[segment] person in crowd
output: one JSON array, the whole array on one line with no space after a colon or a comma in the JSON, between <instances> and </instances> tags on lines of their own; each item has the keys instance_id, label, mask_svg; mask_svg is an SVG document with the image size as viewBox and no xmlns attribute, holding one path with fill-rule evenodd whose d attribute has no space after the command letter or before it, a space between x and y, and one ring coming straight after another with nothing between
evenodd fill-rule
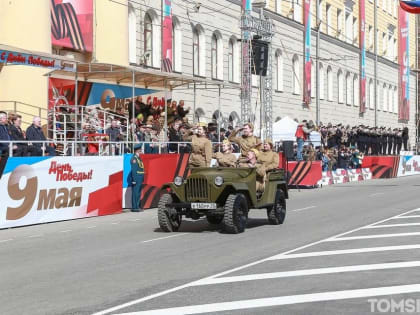
<instances>
[{"instance_id":1,"label":"person in crowd","mask_svg":"<svg viewBox=\"0 0 420 315\"><path fill-rule=\"evenodd\" d=\"M226 132L227 131L223 128L220 128L220 141L222 142L227 139Z\"/></svg>"},{"instance_id":2,"label":"person in crowd","mask_svg":"<svg viewBox=\"0 0 420 315\"><path fill-rule=\"evenodd\" d=\"M178 105L177 108L177 112L178 116L182 119L187 116L190 110L190 107L188 107L185 111L185 105L184 100L180 100Z\"/></svg>"},{"instance_id":3,"label":"person in crowd","mask_svg":"<svg viewBox=\"0 0 420 315\"><path fill-rule=\"evenodd\" d=\"M132 197L132 212L138 212L142 211L141 208L141 191L144 178L144 166L140 156L142 147L142 144L137 144L134 148L134 153L130 161L131 167L131 175Z\"/></svg>"},{"instance_id":4,"label":"person in crowd","mask_svg":"<svg viewBox=\"0 0 420 315\"><path fill-rule=\"evenodd\" d=\"M303 150L304 142L309 139L308 138L313 128L309 128L306 120L303 120L302 123L299 123L295 134L297 145L297 160L302 162L303 158Z\"/></svg>"},{"instance_id":5,"label":"person in crowd","mask_svg":"<svg viewBox=\"0 0 420 315\"><path fill-rule=\"evenodd\" d=\"M252 149L258 149L261 144L261 140L253 135L253 131L254 127L252 123L247 123L241 128L237 128L232 132L228 138L229 141L233 143L238 144L241 153L241 157L239 159L239 163L248 161L248 151ZM236 136L239 132L243 132L242 133L241 137Z\"/></svg>"},{"instance_id":6,"label":"person in crowd","mask_svg":"<svg viewBox=\"0 0 420 315\"><path fill-rule=\"evenodd\" d=\"M387 133L387 153L388 155L392 155L394 142L394 135L391 128L388 128Z\"/></svg>"},{"instance_id":7,"label":"person in crowd","mask_svg":"<svg viewBox=\"0 0 420 315\"><path fill-rule=\"evenodd\" d=\"M263 143L263 148L258 157L258 162L260 162L264 167L267 172L275 169L279 168L279 155L278 153L273 151L273 142L269 139L265 139Z\"/></svg>"},{"instance_id":8,"label":"person in crowd","mask_svg":"<svg viewBox=\"0 0 420 315\"><path fill-rule=\"evenodd\" d=\"M41 128L41 118L37 116L33 118L33 123L27 128L26 133L26 137L28 141L44 141L46 142L47 140ZM54 156L56 155L55 150L54 148L50 146L46 143L33 143L28 149L32 156L42 156L42 147L45 146L45 152L50 156Z\"/></svg>"},{"instance_id":9,"label":"person in crowd","mask_svg":"<svg viewBox=\"0 0 420 315\"><path fill-rule=\"evenodd\" d=\"M3 141L10 141L13 139L12 138L9 131L7 120L7 114L4 112L0 112L0 140ZM0 143L0 155L4 156L8 156L9 154L9 144L7 143Z\"/></svg>"},{"instance_id":10,"label":"person in crowd","mask_svg":"<svg viewBox=\"0 0 420 315\"><path fill-rule=\"evenodd\" d=\"M21 128L22 118L22 116L18 115L10 115L10 122L9 129L10 135L13 141L19 140L24 141L25 141L25 135ZM27 143L14 143L13 150L13 156L20 156L20 157L29 155L28 154L28 147Z\"/></svg>"},{"instance_id":11,"label":"person in crowd","mask_svg":"<svg viewBox=\"0 0 420 315\"><path fill-rule=\"evenodd\" d=\"M189 161L189 167L210 167L212 156L212 146L210 140L206 136L206 129L205 124L199 122L186 136L185 141L191 141L191 153Z\"/></svg>"},{"instance_id":12,"label":"person in crowd","mask_svg":"<svg viewBox=\"0 0 420 315\"><path fill-rule=\"evenodd\" d=\"M213 124L209 124L208 129L208 134L207 136L212 143L216 143L219 142L218 139L217 131L217 127Z\"/></svg>"},{"instance_id":13,"label":"person in crowd","mask_svg":"<svg viewBox=\"0 0 420 315\"><path fill-rule=\"evenodd\" d=\"M409 131L408 127L404 127L402 131L402 138L404 151L408 151L409 150L408 145L409 135Z\"/></svg>"},{"instance_id":14,"label":"person in crowd","mask_svg":"<svg viewBox=\"0 0 420 315\"><path fill-rule=\"evenodd\" d=\"M114 143L116 142L120 142L124 139L123 138L120 127L118 125L118 120L112 118L111 125L107 130L106 128L106 135L108 135L110 143L112 141L111 148L115 148L115 155L119 155L119 147Z\"/></svg>"},{"instance_id":15,"label":"person in crowd","mask_svg":"<svg viewBox=\"0 0 420 315\"><path fill-rule=\"evenodd\" d=\"M402 147L403 141L402 134L402 130L400 129L396 129L396 155L400 155L400 154Z\"/></svg>"},{"instance_id":16,"label":"person in crowd","mask_svg":"<svg viewBox=\"0 0 420 315\"><path fill-rule=\"evenodd\" d=\"M181 125L182 121L178 117L170 126L168 132L168 136L169 142L173 142L168 145L169 153L176 153L179 151L178 148L179 142L182 142L182 138L180 132L179 133L179 128Z\"/></svg>"},{"instance_id":17,"label":"person in crowd","mask_svg":"<svg viewBox=\"0 0 420 315\"><path fill-rule=\"evenodd\" d=\"M322 165L322 171L326 172L327 171L329 170L329 164L330 160L328 156L327 151L322 149L321 151L322 153L321 159Z\"/></svg>"},{"instance_id":18,"label":"person in crowd","mask_svg":"<svg viewBox=\"0 0 420 315\"><path fill-rule=\"evenodd\" d=\"M362 163L363 159L363 155L358 150L353 147L352 149L351 147L351 162L352 168L356 169L361 168Z\"/></svg>"},{"instance_id":19,"label":"person in crowd","mask_svg":"<svg viewBox=\"0 0 420 315\"><path fill-rule=\"evenodd\" d=\"M217 163L219 167L236 167L237 160L236 156L232 153L232 145L229 140L225 139L222 143L222 152L217 152L213 154L213 158L216 159Z\"/></svg>"}]
</instances>

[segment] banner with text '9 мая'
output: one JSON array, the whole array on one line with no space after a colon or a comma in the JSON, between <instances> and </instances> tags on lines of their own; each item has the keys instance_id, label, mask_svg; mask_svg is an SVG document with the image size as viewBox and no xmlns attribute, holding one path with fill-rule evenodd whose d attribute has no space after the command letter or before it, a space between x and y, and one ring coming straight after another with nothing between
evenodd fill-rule
<instances>
[{"instance_id":1,"label":"banner with text '9 \u043c\u0430\u044f'","mask_svg":"<svg viewBox=\"0 0 420 315\"><path fill-rule=\"evenodd\" d=\"M410 102L409 92L410 86L409 82L410 78L409 57L409 14L400 7L399 6L398 23L398 30L399 50L398 54L399 72L399 99L398 116L399 120L407 121L409 120Z\"/></svg>"}]
</instances>

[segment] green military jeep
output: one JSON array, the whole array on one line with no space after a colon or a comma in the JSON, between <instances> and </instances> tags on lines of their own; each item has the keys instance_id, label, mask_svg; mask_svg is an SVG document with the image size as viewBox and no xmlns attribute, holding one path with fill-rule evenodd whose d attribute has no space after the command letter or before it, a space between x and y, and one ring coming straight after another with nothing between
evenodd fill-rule
<instances>
[{"instance_id":1,"label":"green military jeep","mask_svg":"<svg viewBox=\"0 0 420 315\"><path fill-rule=\"evenodd\" d=\"M264 192L256 194L256 168L226 168L218 167L216 168L193 168L188 178L176 177L173 182L162 186L163 194L160 199L158 207L158 220L161 229L166 232L173 232L178 230L181 224L183 216L196 220L205 216L210 224L222 224L223 231L235 234L244 232L247 222L249 209L266 209L269 223L275 225L281 224L285 221L286 209L285 199L289 198L284 169L280 169L267 173Z\"/></svg>"}]
</instances>

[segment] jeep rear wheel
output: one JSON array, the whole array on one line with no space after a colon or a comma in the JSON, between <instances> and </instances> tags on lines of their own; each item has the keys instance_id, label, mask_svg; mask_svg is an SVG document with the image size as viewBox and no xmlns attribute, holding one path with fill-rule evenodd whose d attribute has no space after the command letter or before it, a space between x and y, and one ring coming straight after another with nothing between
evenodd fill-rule
<instances>
[{"instance_id":1,"label":"jeep rear wheel","mask_svg":"<svg viewBox=\"0 0 420 315\"><path fill-rule=\"evenodd\" d=\"M267 208L267 214L269 222L272 225L276 225L283 224L286 214L286 203L283 191L281 190L277 190L274 203L271 207Z\"/></svg>"},{"instance_id":2,"label":"jeep rear wheel","mask_svg":"<svg viewBox=\"0 0 420 315\"><path fill-rule=\"evenodd\" d=\"M166 193L161 196L158 205L158 220L160 228L165 232L174 232L178 231L182 221L182 215L178 213L175 208L169 208L165 205L173 203L173 198L170 194Z\"/></svg>"},{"instance_id":3,"label":"jeep rear wheel","mask_svg":"<svg viewBox=\"0 0 420 315\"><path fill-rule=\"evenodd\" d=\"M211 224L217 225L220 224L223 220L224 216L220 214L208 214L206 215L207 221Z\"/></svg>"},{"instance_id":4,"label":"jeep rear wheel","mask_svg":"<svg viewBox=\"0 0 420 315\"><path fill-rule=\"evenodd\" d=\"M235 234L241 233L245 230L247 222L248 216L248 207L246 197L242 194L232 194L228 196L225 204L224 211L223 226L223 230L228 233Z\"/></svg>"}]
</instances>

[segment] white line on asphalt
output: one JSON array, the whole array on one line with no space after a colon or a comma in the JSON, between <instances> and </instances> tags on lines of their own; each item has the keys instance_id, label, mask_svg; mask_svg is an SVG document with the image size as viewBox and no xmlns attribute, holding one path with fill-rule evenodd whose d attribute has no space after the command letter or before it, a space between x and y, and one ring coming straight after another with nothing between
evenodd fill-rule
<instances>
[{"instance_id":1,"label":"white line on asphalt","mask_svg":"<svg viewBox=\"0 0 420 315\"><path fill-rule=\"evenodd\" d=\"M4 240L0 240L0 243L8 242L9 241L13 241L13 239L6 239Z\"/></svg>"},{"instance_id":2,"label":"white line on asphalt","mask_svg":"<svg viewBox=\"0 0 420 315\"><path fill-rule=\"evenodd\" d=\"M384 234L366 235L360 236L344 237L334 238L330 238L325 240L326 242L341 241L342 241L365 239L383 238L398 237L411 236L420 235L420 232L412 232L410 233L400 233Z\"/></svg>"},{"instance_id":3,"label":"white line on asphalt","mask_svg":"<svg viewBox=\"0 0 420 315\"><path fill-rule=\"evenodd\" d=\"M121 222L112 222L114 223L110 223L113 225L117 225Z\"/></svg>"},{"instance_id":4,"label":"white line on asphalt","mask_svg":"<svg viewBox=\"0 0 420 315\"><path fill-rule=\"evenodd\" d=\"M126 313L119 315L161 315L172 314L170 315L196 314L246 309L269 307L313 302L328 301L363 298L369 297L420 292L420 284L413 284L409 285L404 285L372 288L348 290L324 292L276 297L255 299L216 303L171 308L136 312Z\"/></svg>"},{"instance_id":5,"label":"white line on asphalt","mask_svg":"<svg viewBox=\"0 0 420 315\"><path fill-rule=\"evenodd\" d=\"M195 282L194 286L218 284L238 282L259 280L263 280L280 278L295 277L316 275L340 273L363 271L381 270L403 268L420 267L420 261L406 261L408 262L386 263L376 264L356 265L322 268L308 269L279 272L257 274L253 274L238 276L227 277L207 279Z\"/></svg>"},{"instance_id":6,"label":"white line on asphalt","mask_svg":"<svg viewBox=\"0 0 420 315\"><path fill-rule=\"evenodd\" d=\"M60 233L65 233L73 231L71 230L62 230L64 231L60 231Z\"/></svg>"},{"instance_id":7,"label":"white line on asphalt","mask_svg":"<svg viewBox=\"0 0 420 315\"><path fill-rule=\"evenodd\" d=\"M38 235L34 235L27 237L30 238L34 238L41 237L44 235L40 234Z\"/></svg>"},{"instance_id":8,"label":"white line on asphalt","mask_svg":"<svg viewBox=\"0 0 420 315\"><path fill-rule=\"evenodd\" d=\"M140 221L143 219L133 219L135 220L129 220L133 222Z\"/></svg>"},{"instance_id":9,"label":"white line on asphalt","mask_svg":"<svg viewBox=\"0 0 420 315\"><path fill-rule=\"evenodd\" d=\"M94 315L103 315L123 309L131 306L137 304L162 296L193 286L195 281L188 283L163 291L147 296L128 302L110 308L93 314ZM199 280L197 281L201 281L205 279L209 279L219 277L260 264L269 260L273 257L280 256L276 255L266 258L244 265L234 268ZM397 216L394 216L389 218L383 219L361 227L342 233L332 236L329 238L343 236L360 230L367 226L372 225L379 224L387 221ZM280 255L286 255L318 244L323 243L326 239L322 239L296 248L282 253ZM410 210L398 215L405 215L417 210Z\"/></svg>"},{"instance_id":10,"label":"white line on asphalt","mask_svg":"<svg viewBox=\"0 0 420 315\"><path fill-rule=\"evenodd\" d=\"M97 228L96 227L96 226L88 226L87 229Z\"/></svg>"},{"instance_id":11,"label":"white line on asphalt","mask_svg":"<svg viewBox=\"0 0 420 315\"><path fill-rule=\"evenodd\" d=\"M317 207L315 206L308 206L308 207L292 210L290 211L296 212L310 209L315 208Z\"/></svg>"},{"instance_id":12,"label":"white line on asphalt","mask_svg":"<svg viewBox=\"0 0 420 315\"><path fill-rule=\"evenodd\" d=\"M314 257L325 256L337 255L350 254L367 253L372 252L391 251L404 250L416 249L420 249L420 245L410 245L390 246L376 247L364 248L360 248L341 250L324 251L310 252L301 253L284 255L284 254L277 255L269 259L271 260L280 260L300 258Z\"/></svg>"},{"instance_id":13,"label":"white line on asphalt","mask_svg":"<svg viewBox=\"0 0 420 315\"><path fill-rule=\"evenodd\" d=\"M401 227L418 226L420 226L420 223L403 223L401 224L394 224L376 225L367 227L364 229L369 229L384 228Z\"/></svg>"},{"instance_id":14,"label":"white line on asphalt","mask_svg":"<svg viewBox=\"0 0 420 315\"><path fill-rule=\"evenodd\" d=\"M158 238L144 241L141 243L146 243L155 241L160 240L176 237L186 235L190 233L181 233L183 234L178 234L165 237Z\"/></svg>"},{"instance_id":15,"label":"white line on asphalt","mask_svg":"<svg viewBox=\"0 0 420 315\"><path fill-rule=\"evenodd\" d=\"M420 215L414 215L410 216L398 216L391 219L398 219L413 218L420 218Z\"/></svg>"},{"instance_id":16,"label":"white line on asphalt","mask_svg":"<svg viewBox=\"0 0 420 315\"><path fill-rule=\"evenodd\" d=\"M382 195L385 193L373 193L375 194L371 194L368 196L372 197Z\"/></svg>"}]
</instances>

